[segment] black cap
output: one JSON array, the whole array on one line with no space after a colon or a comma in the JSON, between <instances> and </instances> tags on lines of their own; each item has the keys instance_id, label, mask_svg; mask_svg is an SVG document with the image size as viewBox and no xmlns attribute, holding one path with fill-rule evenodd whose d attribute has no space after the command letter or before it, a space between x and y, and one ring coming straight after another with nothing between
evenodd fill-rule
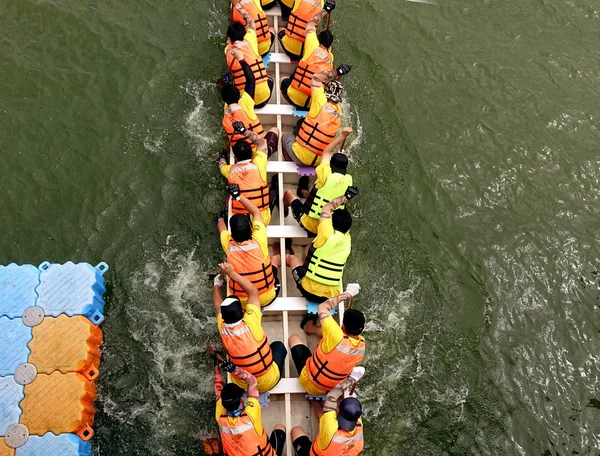
<instances>
[{"instance_id":1,"label":"black cap","mask_svg":"<svg viewBox=\"0 0 600 456\"><path fill-rule=\"evenodd\" d=\"M221 397L222 403L224 407L227 411L233 411L237 410L240 406L241 399L245 390L239 386L233 383L227 383L223 388L221 392Z\"/></svg>"},{"instance_id":2,"label":"black cap","mask_svg":"<svg viewBox=\"0 0 600 456\"><path fill-rule=\"evenodd\" d=\"M355 428L358 420L362 414L362 406L360 402L357 398L349 397L342 400L340 404L339 410L338 421L338 425L340 429L350 432Z\"/></svg>"},{"instance_id":3,"label":"black cap","mask_svg":"<svg viewBox=\"0 0 600 456\"><path fill-rule=\"evenodd\" d=\"M331 156L330 163L331 168L332 172L336 172L342 174L346 174L348 164L348 160L347 156L341 153L336 153Z\"/></svg>"},{"instance_id":4,"label":"black cap","mask_svg":"<svg viewBox=\"0 0 600 456\"><path fill-rule=\"evenodd\" d=\"M349 309L344 312L343 318L343 322L344 328L347 334L352 335L358 335L364 330L365 320L364 314L360 311L355 309Z\"/></svg>"},{"instance_id":5,"label":"black cap","mask_svg":"<svg viewBox=\"0 0 600 456\"><path fill-rule=\"evenodd\" d=\"M224 322L230 324L235 323L243 319L244 314L242 306L240 301L238 297L233 295L227 297L221 304L220 308L222 317Z\"/></svg>"}]
</instances>

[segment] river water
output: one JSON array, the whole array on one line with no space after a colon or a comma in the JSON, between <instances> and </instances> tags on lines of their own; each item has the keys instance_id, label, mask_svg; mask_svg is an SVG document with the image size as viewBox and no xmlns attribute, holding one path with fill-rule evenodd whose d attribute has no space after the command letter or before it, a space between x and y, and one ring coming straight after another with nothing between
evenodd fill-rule
<instances>
[{"instance_id":1,"label":"river water","mask_svg":"<svg viewBox=\"0 0 600 456\"><path fill-rule=\"evenodd\" d=\"M353 251L345 281L361 281L363 291L356 304L367 313L368 371L359 390L366 409L366 455L600 455L599 325L600 299L599 267L600 133L600 5L592 0L475 1L441 0L428 4L391 0L340 0L333 18L336 60L354 65L346 79L348 123L358 130L350 149L354 177L361 191L354 206ZM143 455L180 456L201 454L199 440L215 432L211 371L204 352L205 343L218 339L210 303L211 274L220 256L213 216L224 196L214 160L221 142L219 97L212 82L224 69L222 51L227 12L223 1L81 0L1 0L0 9L0 264L104 260L110 264L102 376L100 380L95 446L100 456Z\"/></svg>"}]
</instances>

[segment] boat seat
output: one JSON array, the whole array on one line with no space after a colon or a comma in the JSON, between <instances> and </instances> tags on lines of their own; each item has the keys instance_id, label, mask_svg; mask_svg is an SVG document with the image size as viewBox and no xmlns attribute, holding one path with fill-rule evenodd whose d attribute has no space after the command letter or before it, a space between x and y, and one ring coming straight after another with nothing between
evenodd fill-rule
<instances>
[{"instance_id":1,"label":"boat seat","mask_svg":"<svg viewBox=\"0 0 600 456\"><path fill-rule=\"evenodd\" d=\"M298 378L281 378L278 384L270 391L270 395L279 394L306 394L306 390L300 385Z\"/></svg>"},{"instance_id":2,"label":"boat seat","mask_svg":"<svg viewBox=\"0 0 600 456\"><path fill-rule=\"evenodd\" d=\"M267 173L287 173L296 174L298 173L298 169L297 165L293 162L289 161L267 161Z\"/></svg>"},{"instance_id":3,"label":"boat seat","mask_svg":"<svg viewBox=\"0 0 600 456\"><path fill-rule=\"evenodd\" d=\"M267 16L277 16L281 17L281 10L279 6L276 6L270 9L264 11Z\"/></svg>"},{"instance_id":4,"label":"boat seat","mask_svg":"<svg viewBox=\"0 0 600 456\"><path fill-rule=\"evenodd\" d=\"M276 299L273 303L266 307L262 309L264 313L271 313L287 311L295 311L306 312L306 299L302 297L281 297Z\"/></svg>"},{"instance_id":5,"label":"boat seat","mask_svg":"<svg viewBox=\"0 0 600 456\"><path fill-rule=\"evenodd\" d=\"M280 53L273 52L269 53L270 59L269 61L275 63L291 63L291 61L288 55L284 53Z\"/></svg>"},{"instance_id":6,"label":"boat seat","mask_svg":"<svg viewBox=\"0 0 600 456\"><path fill-rule=\"evenodd\" d=\"M299 226L287 225L267 225L267 234L268 238L307 238L308 236L306 231Z\"/></svg>"},{"instance_id":7,"label":"boat seat","mask_svg":"<svg viewBox=\"0 0 600 456\"><path fill-rule=\"evenodd\" d=\"M294 114L292 105L270 103L262 108L255 110L256 114L260 116L267 115L278 115L293 116Z\"/></svg>"}]
</instances>

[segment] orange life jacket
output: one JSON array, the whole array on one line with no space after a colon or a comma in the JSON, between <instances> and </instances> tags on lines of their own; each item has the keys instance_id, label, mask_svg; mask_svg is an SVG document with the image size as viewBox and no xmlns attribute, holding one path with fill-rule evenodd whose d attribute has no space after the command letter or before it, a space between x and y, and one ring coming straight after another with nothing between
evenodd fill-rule
<instances>
[{"instance_id":1,"label":"orange life jacket","mask_svg":"<svg viewBox=\"0 0 600 456\"><path fill-rule=\"evenodd\" d=\"M266 70L264 66L262 58L255 53L247 42L243 40L240 40L226 46L225 50L226 56L226 62L233 74L235 87L236 86L240 91L245 89L245 77L241 65L234 57L232 52L235 48L239 50L244 54L244 59L250 67L255 77L255 84L258 85L259 83L266 82L268 78Z\"/></svg>"},{"instance_id":2,"label":"orange life jacket","mask_svg":"<svg viewBox=\"0 0 600 456\"><path fill-rule=\"evenodd\" d=\"M359 423L355 428L354 435L353 435L346 431L339 429L334 435L328 446L325 450L320 450L317 445L318 437L315 440L311 448L310 456L358 456L362 451L364 446L363 429L362 424Z\"/></svg>"},{"instance_id":3,"label":"orange life jacket","mask_svg":"<svg viewBox=\"0 0 600 456\"><path fill-rule=\"evenodd\" d=\"M253 20L255 24L258 43L271 39L266 15L262 9L262 6L259 10L254 0L241 0L239 3ZM232 21L239 22L245 25L246 24L241 13L236 8L232 8Z\"/></svg>"},{"instance_id":4,"label":"orange life jacket","mask_svg":"<svg viewBox=\"0 0 600 456\"><path fill-rule=\"evenodd\" d=\"M235 425L230 425L227 414L221 415L218 422L219 425L223 450L225 456L277 456L269 442L264 428L261 436L258 435L252 422L247 414L244 411L237 419Z\"/></svg>"},{"instance_id":5,"label":"orange life jacket","mask_svg":"<svg viewBox=\"0 0 600 456\"><path fill-rule=\"evenodd\" d=\"M267 183L263 179L257 166L250 161L247 160L234 164L230 168L228 184L238 184L242 195L249 199L260 211L266 210L269 206L269 189ZM240 202L236 200L232 200L232 211L236 214L245 214L247 211Z\"/></svg>"},{"instance_id":6,"label":"orange life jacket","mask_svg":"<svg viewBox=\"0 0 600 456\"><path fill-rule=\"evenodd\" d=\"M321 2L318 0L303 0L296 10L292 12L288 21L286 29L286 35L303 43L305 42L306 36L306 28L308 23L316 14L322 10Z\"/></svg>"},{"instance_id":7,"label":"orange life jacket","mask_svg":"<svg viewBox=\"0 0 600 456\"><path fill-rule=\"evenodd\" d=\"M274 284L274 277L270 258L267 254L265 258L259 243L252 239L239 244L233 240L229 241L227 258L228 262L233 265L235 271L243 277L251 281L259 294L263 294L273 288ZM246 297L247 295L238 283L230 279L229 284L230 293L239 296Z\"/></svg>"},{"instance_id":8,"label":"orange life jacket","mask_svg":"<svg viewBox=\"0 0 600 456\"><path fill-rule=\"evenodd\" d=\"M319 46L309 57L308 59L300 61L292 76L291 86L299 90L310 97L311 91L312 76L317 73L332 70L333 68L333 55Z\"/></svg>"},{"instance_id":9,"label":"orange life jacket","mask_svg":"<svg viewBox=\"0 0 600 456\"><path fill-rule=\"evenodd\" d=\"M298 143L304 146L309 150L317 155L321 156L325 148L332 142L341 126L341 113L329 102L327 102L316 117L306 116L296 139Z\"/></svg>"},{"instance_id":10,"label":"orange life jacket","mask_svg":"<svg viewBox=\"0 0 600 456\"><path fill-rule=\"evenodd\" d=\"M347 378L353 368L361 362L364 357L365 349L365 343L363 338L359 336L359 343L355 346L347 335L341 341L330 353L325 354L322 349L322 340L321 340L312 356L307 361L306 366L309 379L317 388L328 391Z\"/></svg>"},{"instance_id":11,"label":"orange life jacket","mask_svg":"<svg viewBox=\"0 0 600 456\"><path fill-rule=\"evenodd\" d=\"M227 105L224 110L224 114L222 124L225 131L229 139L230 146L233 146L237 141L242 140L246 142L251 143L249 139L242 135L236 133L233 127L233 122L239 121L244 123L246 129L251 130L259 135L264 137L264 130L260 121L257 116L256 120L251 120L241 106L238 103Z\"/></svg>"},{"instance_id":12,"label":"orange life jacket","mask_svg":"<svg viewBox=\"0 0 600 456\"><path fill-rule=\"evenodd\" d=\"M265 334L260 342L256 341L248 325L242 320L238 324L232 325L223 324L221 328L221 338L229 356L234 364L250 373L255 377L259 377L265 374L269 369L273 363L273 358L271 348Z\"/></svg>"}]
</instances>

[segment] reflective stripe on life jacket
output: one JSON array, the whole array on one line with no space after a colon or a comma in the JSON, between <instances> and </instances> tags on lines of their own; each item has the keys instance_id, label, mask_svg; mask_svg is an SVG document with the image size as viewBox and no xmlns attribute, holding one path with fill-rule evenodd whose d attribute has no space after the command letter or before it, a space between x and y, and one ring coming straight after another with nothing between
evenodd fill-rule
<instances>
[{"instance_id":1,"label":"reflective stripe on life jacket","mask_svg":"<svg viewBox=\"0 0 600 456\"><path fill-rule=\"evenodd\" d=\"M237 243L231 239L228 245L227 261L233 266L235 271L243 277L251 281L253 285L258 291L259 295L265 293L273 288L275 282L270 257L264 255L258 242L252 239L241 243ZM239 296L246 297L247 295L238 283L230 279L229 284L230 293Z\"/></svg>"},{"instance_id":2,"label":"reflective stripe on life jacket","mask_svg":"<svg viewBox=\"0 0 600 456\"><path fill-rule=\"evenodd\" d=\"M314 74L322 72L333 70L333 58L331 53L318 46L308 59L300 61L292 76L291 86L299 90L310 97L311 93L311 88L312 78Z\"/></svg>"},{"instance_id":3,"label":"reflective stripe on life jacket","mask_svg":"<svg viewBox=\"0 0 600 456\"><path fill-rule=\"evenodd\" d=\"M353 182L351 175L332 172L327 178L324 185L320 188L313 187L309 196L306 200L303 207L304 212L310 217L319 220L323 207L332 200L344 194L348 186L351 186ZM342 205L337 208L343 209L345 205Z\"/></svg>"},{"instance_id":4,"label":"reflective stripe on life jacket","mask_svg":"<svg viewBox=\"0 0 600 456\"><path fill-rule=\"evenodd\" d=\"M355 428L353 435L346 431L339 429L334 435L328 446L325 450L320 450L318 447L318 442L319 438L318 435L311 447L311 452L310 456L358 456L362 451L364 447L363 429L362 424L359 423Z\"/></svg>"},{"instance_id":5,"label":"reflective stripe on life jacket","mask_svg":"<svg viewBox=\"0 0 600 456\"><path fill-rule=\"evenodd\" d=\"M253 20L255 24L257 39L258 43L271 39L271 36L269 32L269 28L266 15L262 9L262 6L257 6L255 0L241 0L239 3ZM239 22L245 25L247 25L241 13L234 7L232 10L232 20L235 22Z\"/></svg>"},{"instance_id":6,"label":"reflective stripe on life jacket","mask_svg":"<svg viewBox=\"0 0 600 456\"><path fill-rule=\"evenodd\" d=\"M242 195L249 199L260 211L266 210L269 206L269 189L266 181L264 181L257 166L249 160L231 165L228 180L228 184L238 184ZM243 214L248 213L241 203L236 200L232 200L232 211L236 214Z\"/></svg>"},{"instance_id":7,"label":"reflective stripe on life jacket","mask_svg":"<svg viewBox=\"0 0 600 456\"><path fill-rule=\"evenodd\" d=\"M227 456L276 456L275 452L267 439L267 435L263 427L262 435L258 435L252 421L246 413L242 413L236 420L235 425L230 424L228 418L227 414L222 414L218 421L221 437L224 455Z\"/></svg>"},{"instance_id":8,"label":"reflective stripe on life jacket","mask_svg":"<svg viewBox=\"0 0 600 456\"><path fill-rule=\"evenodd\" d=\"M298 143L304 146L309 150L317 155L321 156L324 150L334 139L341 125L341 113L328 102L322 108L318 115L315 117L306 116L296 139Z\"/></svg>"},{"instance_id":9,"label":"reflective stripe on life jacket","mask_svg":"<svg viewBox=\"0 0 600 456\"><path fill-rule=\"evenodd\" d=\"M273 363L272 351L265 334L261 341L257 342L252 334L247 324L243 320L237 324L233 325L223 324L221 330L221 337L224 345L233 363L237 366L247 371L256 377L264 375L269 369Z\"/></svg>"},{"instance_id":10,"label":"reflective stripe on life jacket","mask_svg":"<svg viewBox=\"0 0 600 456\"><path fill-rule=\"evenodd\" d=\"M340 285L346 261L351 251L351 237L338 231L334 231L320 248L316 248L312 244L304 263L304 266L307 270L306 277L317 282L327 286L338 286Z\"/></svg>"},{"instance_id":11,"label":"reflective stripe on life jacket","mask_svg":"<svg viewBox=\"0 0 600 456\"><path fill-rule=\"evenodd\" d=\"M316 387L322 390L328 391L332 389L341 382L345 380L355 366L359 364L364 357L365 351L365 343L362 337L358 335L359 343L355 346L348 336L344 336L341 342L329 353L325 354L322 349L322 339L319 343L313 355L307 360L306 367L309 379Z\"/></svg>"},{"instance_id":12,"label":"reflective stripe on life jacket","mask_svg":"<svg viewBox=\"0 0 600 456\"><path fill-rule=\"evenodd\" d=\"M225 48L226 60L228 67L232 70L235 85L240 91L245 89L245 79L241 65L233 56L232 52L234 49L238 49L244 54L244 59L250 67L254 75L256 85L263 82L267 81L267 73L262 58L255 53L247 42L242 40L236 41L233 45L229 45Z\"/></svg>"},{"instance_id":13,"label":"reflective stripe on life jacket","mask_svg":"<svg viewBox=\"0 0 600 456\"><path fill-rule=\"evenodd\" d=\"M257 116L256 120L251 120L242 107L238 104L230 104L225 107L222 125L229 139L230 146L233 146L237 141L242 140L246 142L251 143L249 139L242 135L236 133L233 127L233 122L240 121L244 123L245 128L251 130L264 138L264 130L260 121Z\"/></svg>"},{"instance_id":14,"label":"reflective stripe on life jacket","mask_svg":"<svg viewBox=\"0 0 600 456\"><path fill-rule=\"evenodd\" d=\"M320 0L302 0L302 1L298 8L291 13L286 29L286 35L301 42L305 42L306 36L306 28L308 23L316 14L322 10L322 6Z\"/></svg>"}]
</instances>

